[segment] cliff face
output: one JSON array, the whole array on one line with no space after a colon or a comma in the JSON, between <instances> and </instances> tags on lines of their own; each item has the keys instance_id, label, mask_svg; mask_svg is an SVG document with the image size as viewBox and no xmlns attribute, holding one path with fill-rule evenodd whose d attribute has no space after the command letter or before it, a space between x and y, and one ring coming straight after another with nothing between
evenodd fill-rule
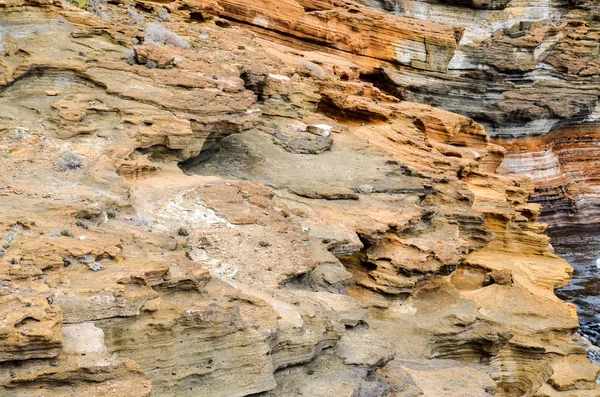
<instances>
[{"instance_id":1,"label":"cliff face","mask_svg":"<svg viewBox=\"0 0 600 397\"><path fill-rule=\"evenodd\" d=\"M595 134L600 88L599 66L600 6L597 1L568 2L548 1L401 1L395 2L373 1L365 3L396 14L463 26L464 36L449 66L449 73L422 73L411 69L383 68L375 73L376 81L400 98L429 104L468 116L483 124L490 135L498 138L495 142L509 149L504 170L533 177L536 191L531 199L544 205L543 219L553 223L597 223L597 172L592 164L597 144Z\"/></svg>"},{"instance_id":2,"label":"cliff face","mask_svg":"<svg viewBox=\"0 0 600 397\"><path fill-rule=\"evenodd\" d=\"M598 210L598 176L599 172L598 157L599 129L596 123L587 122L560 127L543 136L499 141L508 149L508 154L499 170L501 172L516 173L524 173L531 176L536 189L530 200L544 204L543 217L554 225L583 224L596 223L599 217Z\"/></svg>"},{"instance_id":3,"label":"cliff face","mask_svg":"<svg viewBox=\"0 0 600 397\"><path fill-rule=\"evenodd\" d=\"M384 77L409 70L419 76L452 76L449 66L461 51L462 28L387 14L350 1L291 1L179 0L169 3L93 3L95 15L60 1L11 0L1 2L0 113L0 230L3 241L0 257L1 290L0 389L3 396L500 396L596 396L598 368L586 359L586 344L577 334L576 308L557 299L553 290L568 283L572 268L549 251L543 225L535 222L541 206L526 202L534 187L527 177L497 173L506 149L490 141L483 126L470 118L422 104L399 100L397 93L377 88ZM531 146L551 145L540 139Z\"/></svg>"},{"instance_id":4,"label":"cliff face","mask_svg":"<svg viewBox=\"0 0 600 397\"><path fill-rule=\"evenodd\" d=\"M544 134L569 121L592 119L596 117L595 108L599 94L598 43L599 33L597 4L570 4L547 2L526 2L511 1L504 7L479 8L474 5L458 5L441 2L402 2L399 14L463 26L464 34L455 56L449 64L449 74L423 73L410 69L383 68L376 77L386 82L389 90L404 99L427 103L471 117L485 125L489 134L496 137L519 137Z\"/></svg>"}]
</instances>

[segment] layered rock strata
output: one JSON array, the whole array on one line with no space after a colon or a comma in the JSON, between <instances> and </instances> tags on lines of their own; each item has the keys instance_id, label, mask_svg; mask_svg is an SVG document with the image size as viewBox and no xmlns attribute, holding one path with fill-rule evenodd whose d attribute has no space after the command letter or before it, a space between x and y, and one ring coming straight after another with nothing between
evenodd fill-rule
<instances>
[{"instance_id":1,"label":"layered rock strata","mask_svg":"<svg viewBox=\"0 0 600 397\"><path fill-rule=\"evenodd\" d=\"M188 2L169 4L168 10L191 10L190 15L202 15L202 19L214 15L257 28L264 34L276 33L283 37L288 36L321 46L344 52L426 70L445 71L462 36L462 28L437 24L424 20L400 17L392 18L351 1L338 0L320 1L301 1L289 0L281 1L275 6L269 1L250 2L242 0L195 1L191 6Z\"/></svg>"},{"instance_id":2,"label":"layered rock strata","mask_svg":"<svg viewBox=\"0 0 600 397\"><path fill-rule=\"evenodd\" d=\"M597 123L583 123L563 127L543 136L521 139L501 141L509 152L500 169L503 172L514 172L525 173L531 176L536 188L532 199L544 205L544 218L557 225L596 223L598 218L598 199L599 195L598 176L599 169L597 148L599 140Z\"/></svg>"},{"instance_id":3,"label":"layered rock strata","mask_svg":"<svg viewBox=\"0 0 600 397\"><path fill-rule=\"evenodd\" d=\"M571 170L574 162L556 153L551 154L546 150L555 145L566 154L565 134L571 136L574 130L590 130L598 117L597 102L600 94L599 61L600 7L597 1L574 2L492 1L402 1L364 1L368 5L399 15L464 26L464 35L446 73L417 71L409 68L383 67L366 77L399 98L429 104L468 116L483 124L490 135L509 150L507 170L533 177L537 193L531 199L544 205L544 218L548 213L550 222L584 223L597 222L596 209L598 200L594 191L597 174L589 164L594 156L587 157L585 171L580 167L576 172L585 172L586 178L570 183L575 177ZM580 153L576 157L585 157L594 152L595 142L593 138L587 146L579 138L571 149ZM532 141L544 141L546 155L532 148ZM550 177L549 167L560 173L564 167L565 173ZM528 162L533 159L541 161L532 169ZM561 167L553 166L551 158L558 158Z\"/></svg>"},{"instance_id":4,"label":"layered rock strata","mask_svg":"<svg viewBox=\"0 0 600 397\"><path fill-rule=\"evenodd\" d=\"M535 222L541 207L526 201L534 186L527 177L497 174L505 150L490 141L483 127L472 119L425 105L404 102L360 78L368 66L406 63L432 72L443 70L459 39L461 29L382 14L350 2L305 1L273 2L199 1L186 2L101 4L100 17L65 3L16 0L1 2L3 55L0 59L0 211L2 298L5 303L0 343L0 392L7 396L411 396L596 396L598 368L587 360L574 307L559 300L553 291L569 282L571 267L549 251L543 225ZM319 23L303 50L289 47ZM360 53L348 51L347 37L362 45ZM402 41L424 43L424 47L393 44ZM273 25L257 20L258 12Z\"/></svg>"}]
</instances>

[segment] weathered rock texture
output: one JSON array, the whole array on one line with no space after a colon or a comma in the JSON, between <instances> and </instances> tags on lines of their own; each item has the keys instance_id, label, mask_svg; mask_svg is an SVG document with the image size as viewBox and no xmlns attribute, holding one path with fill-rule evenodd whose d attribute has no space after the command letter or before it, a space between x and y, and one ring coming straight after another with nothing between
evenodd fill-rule
<instances>
[{"instance_id":1,"label":"weathered rock texture","mask_svg":"<svg viewBox=\"0 0 600 397\"><path fill-rule=\"evenodd\" d=\"M521 139L503 140L502 143L509 151L500 170L504 172L517 172L530 174L537 189L531 199L544 204L544 218L556 225L596 223L599 219L598 206L599 183L598 176L600 172L598 160L599 128L596 123L583 123L564 126L542 136Z\"/></svg>"},{"instance_id":2,"label":"weathered rock texture","mask_svg":"<svg viewBox=\"0 0 600 397\"><path fill-rule=\"evenodd\" d=\"M559 300L553 291L569 282L571 267L549 251L543 225L535 222L541 206L526 202L534 187L527 177L496 173L506 150L490 141L483 126L466 117L425 105L406 102L364 80L379 70L409 66L424 73L443 73L461 37L462 28L384 14L348 1L177 1L163 5L150 2L95 4L95 15L59 1L0 1L2 52L0 59L0 230L3 242L0 258L1 291L0 394L8 396L492 396L598 396L597 367L589 362L577 335L576 308ZM146 30L160 19L168 30Z\"/></svg>"},{"instance_id":3,"label":"weathered rock texture","mask_svg":"<svg viewBox=\"0 0 600 397\"><path fill-rule=\"evenodd\" d=\"M401 0L396 2L380 1L363 1L369 5L399 15L464 26L463 39L448 66L448 73L418 71L410 68L382 67L367 78L399 98L429 104L468 116L483 124L490 135L499 139L495 142L508 148L506 170L533 177L536 191L532 200L544 205L543 219L551 222L584 223L597 222L598 198L595 192L598 173L590 166L597 141L592 133L587 141L572 136L595 128L594 124L598 117L598 98L600 94L600 4L595 0L566 2L550 1L423 1ZM585 170L573 167L576 161L558 153L577 152L578 166L587 163ZM545 143L540 145L531 143L539 139ZM576 173L586 173L582 180ZM546 154L533 147L543 148Z\"/></svg>"}]
</instances>

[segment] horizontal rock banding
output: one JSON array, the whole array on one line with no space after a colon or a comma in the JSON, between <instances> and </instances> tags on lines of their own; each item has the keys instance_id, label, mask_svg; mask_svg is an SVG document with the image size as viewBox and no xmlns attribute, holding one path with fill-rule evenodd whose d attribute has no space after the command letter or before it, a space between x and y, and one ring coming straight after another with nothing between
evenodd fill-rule
<instances>
[{"instance_id":1,"label":"horizontal rock banding","mask_svg":"<svg viewBox=\"0 0 600 397\"><path fill-rule=\"evenodd\" d=\"M598 162L598 143L600 139L600 129L597 123L586 123L559 128L544 136L540 137L499 142L509 150L500 170L504 172L523 174L531 176L535 187L535 193L531 199L543 205L542 215L554 224L585 223L598 222L598 176L600 169Z\"/></svg>"},{"instance_id":2,"label":"horizontal rock banding","mask_svg":"<svg viewBox=\"0 0 600 397\"><path fill-rule=\"evenodd\" d=\"M279 2L274 6L268 1L251 2L232 0L218 0L216 13L222 17L311 42L316 44L350 53L409 66L419 69L441 71L445 71L462 34L462 29L450 26L445 26L411 18L393 17L350 2L336 0L331 2L286 0ZM202 10L206 9L204 4L198 2L185 5Z\"/></svg>"}]
</instances>

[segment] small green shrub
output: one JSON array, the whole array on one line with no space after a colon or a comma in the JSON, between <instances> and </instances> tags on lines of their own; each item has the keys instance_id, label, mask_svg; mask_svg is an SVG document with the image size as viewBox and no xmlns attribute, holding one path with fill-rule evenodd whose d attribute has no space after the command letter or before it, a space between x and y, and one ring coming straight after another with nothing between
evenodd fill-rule
<instances>
[{"instance_id":1,"label":"small green shrub","mask_svg":"<svg viewBox=\"0 0 600 397\"><path fill-rule=\"evenodd\" d=\"M71 4L81 9L88 11L90 11L90 6L87 2L87 0L68 0L70 4Z\"/></svg>"},{"instance_id":2,"label":"small green shrub","mask_svg":"<svg viewBox=\"0 0 600 397\"><path fill-rule=\"evenodd\" d=\"M110 20L110 18L104 10L106 7L106 0L68 0L70 4L71 4L81 9L91 12L97 16L105 20Z\"/></svg>"},{"instance_id":3,"label":"small green shrub","mask_svg":"<svg viewBox=\"0 0 600 397\"><path fill-rule=\"evenodd\" d=\"M63 229L60 233L61 236L70 237L74 237L74 235L67 229Z\"/></svg>"}]
</instances>

